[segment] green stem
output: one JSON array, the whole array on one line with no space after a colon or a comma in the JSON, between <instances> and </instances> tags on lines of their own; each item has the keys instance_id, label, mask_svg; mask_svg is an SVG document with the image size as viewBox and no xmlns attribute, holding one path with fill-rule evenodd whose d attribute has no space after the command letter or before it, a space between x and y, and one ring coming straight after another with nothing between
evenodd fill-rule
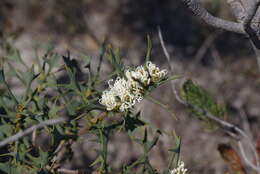
<instances>
[{"instance_id":1,"label":"green stem","mask_svg":"<svg viewBox=\"0 0 260 174\"><path fill-rule=\"evenodd\" d=\"M177 120L177 118L175 114L168 105L166 105L162 103L158 100L154 98L150 95L145 96L147 99L163 108L164 109L172 115L175 120Z\"/></svg>"}]
</instances>

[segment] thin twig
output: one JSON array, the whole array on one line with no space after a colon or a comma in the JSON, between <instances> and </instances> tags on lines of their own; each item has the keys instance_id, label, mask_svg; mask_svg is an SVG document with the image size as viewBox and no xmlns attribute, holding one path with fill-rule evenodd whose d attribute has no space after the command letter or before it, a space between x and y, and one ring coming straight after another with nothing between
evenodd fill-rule
<instances>
[{"instance_id":1,"label":"thin twig","mask_svg":"<svg viewBox=\"0 0 260 174\"><path fill-rule=\"evenodd\" d=\"M77 170L72 170L63 168L59 168L57 171L60 173L69 174L78 174L81 173Z\"/></svg>"},{"instance_id":2,"label":"thin twig","mask_svg":"<svg viewBox=\"0 0 260 174\"><path fill-rule=\"evenodd\" d=\"M51 159L52 165L51 163L50 169L54 169L55 170L61 166L61 162L63 161L66 156L65 157L66 153L67 155L68 149L71 149L71 146L73 143L72 139L71 139L67 141L62 140L62 141L57 148L54 153L56 155Z\"/></svg>"},{"instance_id":3,"label":"thin twig","mask_svg":"<svg viewBox=\"0 0 260 174\"><path fill-rule=\"evenodd\" d=\"M224 65L221 59L221 57L217 49L215 44L214 43L210 49L211 53L211 54L218 69L219 68L220 69L222 67L224 67Z\"/></svg>"},{"instance_id":4,"label":"thin twig","mask_svg":"<svg viewBox=\"0 0 260 174\"><path fill-rule=\"evenodd\" d=\"M254 155L254 157L256 162L257 168L259 168L260 171L260 162L259 157L254 144L253 145L252 141L253 143L252 136L253 138L252 133L250 129L250 126L248 121L247 116L245 112L242 108L238 108L240 115L241 116L244 129L247 133L248 136L246 137L250 140L247 143L249 142L250 149L251 149Z\"/></svg>"},{"instance_id":5,"label":"thin twig","mask_svg":"<svg viewBox=\"0 0 260 174\"><path fill-rule=\"evenodd\" d=\"M238 146L241 154L246 164L256 171L258 171L259 174L259 168L255 166L252 162L250 162L245 154L243 146L241 142L242 141L238 141Z\"/></svg>"},{"instance_id":6,"label":"thin twig","mask_svg":"<svg viewBox=\"0 0 260 174\"><path fill-rule=\"evenodd\" d=\"M166 48L163 38L160 27L158 27L158 35L160 42L162 48L165 56L167 60L171 74L174 74L174 68L171 63L170 58L170 56ZM176 87L176 82L178 81L175 81L171 80L171 85L172 91L175 96L176 99L181 103L185 105L185 100L184 102L178 94Z\"/></svg>"},{"instance_id":7,"label":"thin twig","mask_svg":"<svg viewBox=\"0 0 260 174\"><path fill-rule=\"evenodd\" d=\"M196 66L203 58L209 49L212 45L212 44L223 31L219 30L218 30L214 32L207 37L204 41L202 45L197 52L194 59L194 63L193 66Z\"/></svg>"},{"instance_id":8,"label":"thin twig","mask_svg":"<svg viewBox=\"0 0 260 174\"><path fill-rule=\"evenodd\" d=\"M254 44L252 40L251 43L254 50L257 60L258 66L259 71L260 69L260 49L258 49Z\"/></svg>"},{"instance_id":9,"label":"thin twig","mask_svg":"<svg viewBox=\"0 0 260 174\"><path fill-rule=\"evenodd\" d=\"M33 146L36 146L36 142L37 130L34 130L32 134L32 142Z\"/></svg>"},{"instance_id":10,"label":"thin twig","mask_svg":"<svg viewBox=\"0 0 260 174\"><path fill-rule=\"evenodd\" d=\"M197 110L199 110L207 117L214 121L228 134L235 139L236 139L240 149L242 155L246 163L253 169L260 173L260 169L257 161L257 165L254 165L254 163L249 161L247 157L245 156L242 144L240 142L242 138L244 138L246 139L249 146L254 154L256 161L260 160L259 159L255 148L250 138L243 130L236 126L230 123L220 119L214 116L210 113L206 111L202 110L191 105L188 105L191 107Z\"/></svg>"},{"instance_id":11,"label":"thin twig","mask_svg":"<svg viewBox=\"0 0 260 174\"><path fill-rule=\"evenodd\" d=\"M243 26L245 31L249 37L255 48L253 48L259 51L260 49L260 40L258 36L257 30L253 27L252 26L252 21L260 5L260 0L256 0L254 1L253 1L251 5L250 5L246 11L247 11L247 13L243 22ZM257 28L258 30L260 29L258 28ZM257 55L257 52L256 53Z\"/></svg>"},{"instance_id":12,"label":"thin twig","mask_svg":"<svg viewBox=\"0 0 260 174\"><path fill-rule=\"evenodd\" d=\"M244 109L241 107L239 108L237 108L239 112L239 114L241 118L243 128L250 138L252 141L252 136L253 138L252 134L248 120L247 116Z\"/></svg>"},{"instance_id":13,"label":"thin twig","mask_svg":"<svg viewBox=\"0 0 260 174\"><path fill-rule=\"evenodd\" d=\"M34 130L42 128L46 126L58 124L65 122L67 119L65 117L61 117L59 118L45 121L38 123L40 124L34 125L28 128L23 131L21 131L16 134L1 141L0 142L0 147L2 147L8 144L18 140L21 138L26 136L33 132Z\"/></svg>"},{"instance_id":14,"label":"thin twig","mask_svg":"<svg viewBox=\"0 0 260 174\"><path fill-rule=\"evenodd\" d=\"M250 27L252 21L256 13L258 8L259 8L260 4L260 0L256 0L254 1L253 1L249 8L248 8L246 12L247 12L247 15L245 17L244 22L243 20L244 26L245 28Z\"/></svg>"},{"instance_id":15,"label":"thin twig","mask_svg":"<svg viewBox=\"0 0 260 174\"><path fill-rule=\"evenodd\" d=\"M161 107L171 114L173 117L173 118L177 120L177 118L173 110L168 106L160 102L154 98L150 95L147 95L146 97L147 99L155 104L159 105Z\"/></svg>"}]
</instances>

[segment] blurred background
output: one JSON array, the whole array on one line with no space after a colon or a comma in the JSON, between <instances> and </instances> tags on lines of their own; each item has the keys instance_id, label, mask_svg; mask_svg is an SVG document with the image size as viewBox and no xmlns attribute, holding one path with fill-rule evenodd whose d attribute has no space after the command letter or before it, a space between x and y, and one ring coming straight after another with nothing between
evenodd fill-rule
<instances>
[{"instance_id":1,"label":"blurred background","mask_svg":"<svg viewBox=\"0 0 260 174\"><path fill-rule=\"evenodd\" d=\"M230 121L241 126L241 111L244 112L252 130L254 139L259 131L260 101L260 75L258 70L255 56L248 40L240 35L211 28L202 23L182 4L181 0L70 0L0 0L0 41L11 40L15 47L19 49L24 60L31 64L35 58L35 51L43 53L42 45L49 44L55 46L55 51L62 55L68 50L76 57L81 53L85 53L95 59L98 55L101 44L105 39L115 48L119 48L124 62L128 65L139 65L143 63L147 47L147 34L151 37L153 45L152 61L164 68L168 68L167 61L163 53L158 37L158 26L160 28L176 74L182 75L186 78L191 78L198 84L208 89L218 102L226 105ZM219 143L233 143L221 130L209 131L202 127L197 120L191 118L188 111L176 101L171 92L170 83L154 91L153 96L167 105L173 110L179 120L175 121L167 111L148 101L143 101L139 107L143 117L154 126L167 131L175 130L182 138L182 158L185 162L190 174L200 173L223 174L227 169L217 149ZM125 162L128 163L135 159L139 151L138 146L133 145L125 135L118 135L113 138L110 145L111 159L116 167ZM152 163L159 171L166 167L168 158L167 151L174 143L174 139L164 136L160 140L151 157ZM75 159L73 163L67 164L70 168L88 168L91 172L92 153L90 149L94 145L87 142L80 145L75 145ZM225 0L203 0L204 5L213 14L222 18L230 20L234 19ZM183 83L181 78L179 84Z\"/></svg>"}]
</instances>

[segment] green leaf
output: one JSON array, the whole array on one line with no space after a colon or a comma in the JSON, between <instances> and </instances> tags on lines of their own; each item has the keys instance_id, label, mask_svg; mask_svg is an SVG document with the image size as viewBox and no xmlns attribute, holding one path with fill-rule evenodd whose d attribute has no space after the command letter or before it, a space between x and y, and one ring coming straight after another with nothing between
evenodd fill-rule
<instances>
[{"instance_id":1,"label":"green leaf","mask_svg":"<svg viewBox=\"0 0 260 174\"><path fill-rule=\"evenodd\" d=\"M183 84L182 89L182 96L185 101L191 106L191 111L193 115L204 123L207 127L211 128L215 128L215 126L214 121L213 121L206 117L204 113L207 112L219 118L224 118L225 112L225 108L214 101L213 97L211 97L207 91L201 87L195 84L194 84L192 80L188 80Z\"/></svg>"},{"instance_id":2,"label":"green leaf","mask_svg":"<svg viewBox=\"0 0 260 174\"><path fill-rule=\"evenodd\" d=\"M33 156L29 154L27 154L27 157L31 160L33 165L37 166L39 168L43 168L48 164L49 160L49 156L48 152L45 152L39 148L39 155L37 156Z\"/></svg>"},{"instance_id":3,"label":"green leaf","mask_svg":"<svg viewBox=\"0 0 260 174\"><path fill-rule=\"evenodd\" d=\"M151 140L153 141L147 141L147 143L145 145L145 151L147 152L151 151L151 150L157 143L159 139L159 137L161 133L158 129L157 131L157 135Z\"/></svg>"},{"instance_id":4,"label":"green leaf","mask_svg":"<svg viewBox=\"0 0 260 174\"><path fill-rule=\"evenodd\" d=\"M0 69L0 81L3 85L4 83L4 85L7 89L10 96L15 103L18 104L18 102L16 98L13 94L10 88L5 80L5 76L4 71L3 69Z\"/></svg>"},{"instance_id":5,"label":"green leaf","mask_svg":"<svg viewBox=\"0 0 260 174\"><path fill-rule=\"evenodd\" d=\"M24 61L23 60L21 56L20 51L13 47L12 46L11 44L8 44L9 49L8 52L9 56L8 54L7 58L13 60L14 62L22 64L22 65L28 69L28 67Z\"/></svg>"},{"instance_id":6,"label":"green leaf","mask_svg":"<svg viewBox=\"0 0 260 174\"><path fill-rule=\"evenodd\" d=\"M67 56L63 56L64 64L65 62L67 72L70 79L70 83L73 90L77 91L81 91L81 87L78 80L76 78L76 74L80 74L82 73L77 60L75 59L71 59L70 55L69 51Z\"/></svg>"},{"instance_id":7,"label":"green leaf","mask_svg":"<svg viewBox=\"0 0 260 174\"><path fill-rule=\"evenodd\" d=\"M109 55L110 53L109 57L110 59L108 60L110 60L113 67L117 73L117 75L123 77L124 75L124 67L122 61L121 63L121 59L119 55L119 51L115 52L112 48L109 48Z\"/></svg>"},{"instance_id":8,"label":"green leaf","mask_svg":"<svg viewBox=\"0 0 260 174\"><path fill-rule=\"evenodd\" d=\"M4 70L2 69L0 69L0 83L4 83L5 81Z\"/></svg>"},{"instance_id":9,"label":"green leaf","mask_svg":"<svg viewBox=\"0 0 260 174\"><path fill-rule=\"evenodd\" d=\"M0 163L0 171L4 172L8 174L10 173L11 169L11 167L9 163L8 162L6 163Z\"/></svg>"},{"instance_id":10,"label":"green leaf","mask_svg":"<svg viewBox=\"0 0 260 174\"><path fill-rule=\"evenodd\" d=\"M14 76L18 77L16 78L19 79L23 85L26 85L26 82L23 76L21 75L20 74L19 70L18 70L10 63L8 63L9 69L7 76L8 76L8 75L12 77Z\"/></svg>"},{"instance_id":11,"label":"green leaf","mask_svg":"<svg viewBox=\"0 0 260 174\"><path fill-rule=\"evenodd\" d=\"M13 129L11 124L4 124L6 125L1 125L0 128L0 140L4 139L4 138L12 135Z\"/></svg>"},{"instance_id":12,"label":"green leaf","mask_svg":"<svg viewBox=\"0 0 260 174\"><path fill-rule=\"evenodd\" d=\"M145 62L148 62L150 60L152 49L152 43L151 39L149 35L147 35L147 51L145 59Z\"/></svg>"},{"instance_id":13,"label":"green leaf","mask_svg":"<svg viewBox=\"0 0 260 174\"><path fill-rule=\"evenodd\" d=\"M145 122L139 119L140 113L139 111L134 117L132 117L128 115L125 117L125 130L128 131L132 132L133 131L138 127L146 125L145 124Z\"/></svg>"},{"instance_id":14,"label":"green leaf","mask_svg":"<svg viewBox=\"0 0 260 174\"><path fill-rule=\"evenodd\" d=\"M89 66L91 62L91 57L87 55L83 54L82 53L81 57L84 64L85 69L86 68L89 67Z\"/></svg>"},{"instance_id":15,"label":"green leaf","mask_svg":"<svg viewBox=\"0 0 260 174\"><path fill-rule=\"evenodd\" d=\"M46 74L49 74L53 68L57 66L59 62L58 61L59 57L60 58L58 54L53 54L47 59L45 59L45 62L48 63L49 67L48 73Z\"/></svg>"},{"instance_id":16,"label":"green leaf","mask_svg":"<svg viewBox=\"0 0 260 174\"><path fill-rule=\"evenodd\" d=\"M96 158L96 160L89 166L92 167L97 164L102 162L102 156L98 156L98 158Z\"/></svg>"}]
</instances>

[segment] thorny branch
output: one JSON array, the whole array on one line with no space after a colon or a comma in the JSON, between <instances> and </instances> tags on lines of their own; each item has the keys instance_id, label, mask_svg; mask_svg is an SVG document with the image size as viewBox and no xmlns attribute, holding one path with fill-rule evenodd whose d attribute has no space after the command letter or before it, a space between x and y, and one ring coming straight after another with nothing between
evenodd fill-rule
<instances>
[{"instance_id":1,"label":"thorny branch","mask_svg":"<svg viewBox=\"0 0 260 174\"><path fill-rule=\"evenodd\" d=\"M58 124L65 122L67 119L65 117L61 117L59 118L45 121L38 123L40 124L34 125L24 130L19 132L16 134L1 141L0 142L0 147L2 147L8 144L18 140L21 138L26 136L33 132L35 130L42 128L46 126Z\"/></svg>"}]
</instances>

